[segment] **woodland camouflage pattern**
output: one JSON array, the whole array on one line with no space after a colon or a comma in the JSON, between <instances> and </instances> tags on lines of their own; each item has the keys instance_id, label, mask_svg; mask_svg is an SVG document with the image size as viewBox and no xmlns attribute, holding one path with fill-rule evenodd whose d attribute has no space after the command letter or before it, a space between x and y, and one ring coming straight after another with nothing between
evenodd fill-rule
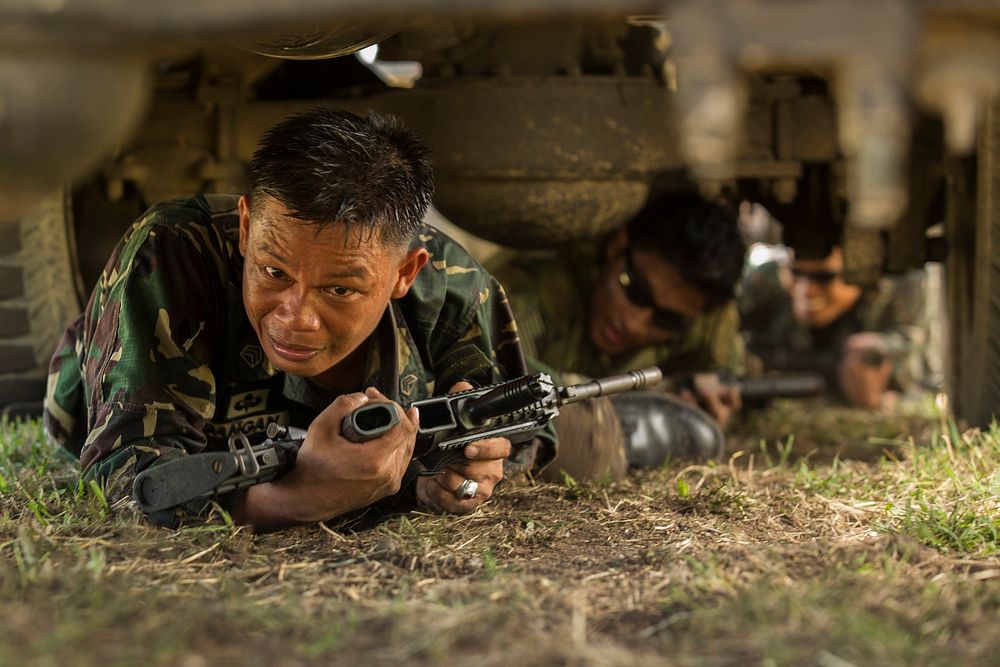
<instances>
[{"instance_id":1,"label":"woodland camouflage pattern","mask_svg":"<svg viewBox=\"0 0 1000 667\"><path fill-rule=\"evenodd\" d=\"M589 377L597 377L657 364L662 366L665 373L726 370L738 375L743 372L744 350L739 331L739 320L735 304L731 303L703 314L672 344L647 346L616 358L609 357L594 346L589 334L590 299L600 271L604 241L579 244L568 251L532 255L503 252L486 264L489 269L505 287L517 319L522 346L532 369L552 370ZM571 376L566 381L579 379Z\"/></svg>"},{"instance_id":2,"label":"woodland camouflage pattern","mask_svg":"<svg viewBox=\"0 0 1000 667\"><path fill-rule=\"evenodd\" d=\"M134 474L157 462L206 450L224 449L231 434L260 435L271 421L304 427L336 397L305 379L275 370L269 363L246 316L241 294L242 258L238 251L237 196L210 195L170 201L153 207L134 224L113 253L82 316L68 329L51 362L44 420L49 436L80 457L85 477L103 480L110 500L129 495ZM510 307L501 286L452 239L424 225L413 242L426 246L431 257L405 298L392 301L374 335L368 358L365 386L373 386L403 404L444 392L462 378L480 386L522 375L526 369ZM533 464L538 442L516 448L507 462L515 467ZM546 451L540 464L553 455Z\"/></svg>"},{"instance_id":3,"label":"woodland camouflage pattern","mask_svg":"<svg viewBox=\"0 0 1000 667\"><path fill-rule=\"evenodd\" d=\"M930 353L930 314L927 302L927 274L920 269L903 274L883 276L875 286L864 289L857 305L823 330L812 330L795 320L788 286L792 281L787 269L776 262L767 262L748 271L741 284L739 307L750 350L759 357L765 369L775 369L774 350L788 351L807 365L811 357L815 362L815 370L833 375L833 369L822 367L837 363L841 347L850 335L864 331L876 333L893 365L890 388L914 394L924 388L935 388L936 380ZM807 370L803 368L776 368L776 370ZM837 386L834 376L830 387Z\"/></svg>"}]
</instances>

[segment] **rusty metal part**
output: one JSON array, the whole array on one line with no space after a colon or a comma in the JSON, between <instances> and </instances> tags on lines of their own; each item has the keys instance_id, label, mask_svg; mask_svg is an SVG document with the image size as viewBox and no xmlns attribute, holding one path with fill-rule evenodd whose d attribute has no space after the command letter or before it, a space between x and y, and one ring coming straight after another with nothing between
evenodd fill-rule
<instances>
[{"instance_id":1,"label":"rusty metal part","mask_svg":"<svg viewBox=\"0 0 1000 667\"><path fill-rule=\"evenodd\" d=\"M898 223L887 232L885 269L889 272L902 272L912 269L922 268L927 261L933 261L929 253L928 228L942 222L944 217L945 162L946 152L942 123L940 119L923 115L916 119L908 164L908 187L910 194L909 203Z\"/></svg>"},{"instance_id":2,"label":"rusty metal part","mask_svg":"<svg viewBox=\"0 0 1000 667\"><path fill-rule=\"evenodd\" d=\"M0 52L0 203L0 217L13 218L34 208L39 198L61 187L67 180L94 167L111 153L138 123L147 101L146 71L142 61L130 59L36 57L28 59Z\"/></svg>"},{"instance_id":3,"label":"rusty metal part","mask_svg":"<svg viewBox=\"0 0 1000 667\"><path fill-rule=\"evenodd\" d=\"M644 203L652 173L682 167L675 151L668 92L655 78L582 76L576 77L515 77L431 82L409 92L391 91L361 98L337 100L336 105L362 114L370 109L400 115L433 149L437 186L435 204L451 221L488 240L521 245L548 244L588 238L625 223ZM259 103L243 106L238 113L238 144L242 159L249 159L261 130L294 109L303 107L301 103Z\"/></svg>"},{"instance_id":4,"label":"rusty metal part","mask_svg":"<svg viewBox=\"0 0 1000 667\"><path fill-rule=\"evenodd\" d=\"M945 280L948 329L946 339L946 384L955 414L974 425L987 427L997 414L1000 403L1000 348L996 345L1000 330L1000 305L996 297L1000 283L1000 268L996 261L996 249L1000 236L1000 104L995 99L984 113L978 139L978 148L976 157L951 159L948 163L948 203L945 228L948 241L948 255L945 265Z\"/></svg>"},{"instance_id":5,"label":"rusty metal part","mask_svg":"<svg viewBox=\"0 0 1000 667\"><path fill-rule=\"evenodd\" d=\"M844 255L844 266L843 275L846 282L859 285L873 285L877 283L884 270L886 252L884 234L879 230L865 229L855 226L849 225L844 228L841 243Z\"/></svg>"},{"instance_id":6,"label":"rusty metal part","mask_svg":"<svg viewBox=\"0 0 1000 667\"><path fill-rule=\"evenodd\" d=\"M527 248L551 246L596 237L623 224L638 212L649 194L649 183L645 180L579 178L570 180L527 179L504 181L489 178L473 179L452 178L444 181L438 186L435 199L437 207L451 220L460 221L463 228L485 239L510 246Z\"/></svg>"},{"instance_id":7,"label":"rusty metal part","mask_svg":"<svg viewBox=\"0 0 1000 667\"><path fill-rule=\"evenodd\" d=\"M977 129L982 111L990 99L1000 92L1000 34L996 25L965 19L941 21L929 32L921 43L915 89L919 100L926 107L941 113L945 121L947 146L952 153L967 154L974 149Z\"/></svg>"},{"instance_id":8,"label":"rusty metal part","mask_svg":"<svg viewBox=\"0 0 1000 667\"><path fill-rule=\"evenodd\" d=\"M697 176L726 173L736 155L734 148L740 126L742 80L736 75L737 64L751 71L795 63L819 65L834 69L837 74L840 144L847 159L847 183L852 223L865 228L882 229L894 223L907 203L903 176L908 130L903 84L915 43L916 9L899 0L872 3L861 0L804 0L796 3L760 1L715 0L680 4L673 15L680 86L678 92L681 111L682 149Z\"/></svg>"},{"instance_id":9,"label":"rusty metal part","mask_svg":"<svg viewBox=\"0 0 1000 667\"><path fill-rule=\"evenodd\" d=\"M272 36L244 38L233 43L257 54L286 59L303 60L332 58L350 54L386 39L398 30L399 25L393 25L368 28L348 23L333 24L320 27L303 28L293 32L284 32Z\"/></svg>"},{"instance_id":10,"label":"rusty metal part","mask_svg":"<svg viewBox=\"0 0 1000 667\"><path fill-rule=\"evenodd\" d=\"M9 49L35 48L77 53L80 48L148 51L162 46L162 40L190 45L218 38L270 35L323 25L376 23L382 26L415 19L487 18L496 21L546 17L555 15L648 14L661 8L654 3L631 0L506 0L409 0L405 3L388 0L244 0L238 2L205 2L201 0L174 0L168 3L150 0L6 0L0 6L0 44Z\"/></svg>"}]
</instances>

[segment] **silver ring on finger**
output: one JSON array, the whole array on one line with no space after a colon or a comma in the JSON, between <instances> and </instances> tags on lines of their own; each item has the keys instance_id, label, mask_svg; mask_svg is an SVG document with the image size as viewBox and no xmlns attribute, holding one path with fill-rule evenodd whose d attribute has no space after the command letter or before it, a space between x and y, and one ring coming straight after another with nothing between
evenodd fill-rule
<instances>
[{"instance_id":1,"label":"silver ring on finger","mask_svg":"<svg viewBox=\"0 0 1000 667\"><path fill-rule=\"evenodd\" d=\"M478 482L472 479L465 479L454 493L455 497L462 500L469 500L475 497L478 490L479 484Z\"/></svg>"}]
</instances>

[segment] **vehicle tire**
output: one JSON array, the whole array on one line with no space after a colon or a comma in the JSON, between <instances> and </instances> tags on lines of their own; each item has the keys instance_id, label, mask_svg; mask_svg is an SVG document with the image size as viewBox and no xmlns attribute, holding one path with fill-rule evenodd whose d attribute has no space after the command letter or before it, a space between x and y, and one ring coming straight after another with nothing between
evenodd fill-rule
<instances>
[{"instance_id":1,"label":"vehicle tire","mask_svg":"<svg viewBox=\"0 0 1000 667\"><path fill-rule=\"evenodd\" d=\"M947 389L954 414L975 426L987 426L1000 411L1000 257L996 253L1000 248L1000 106L994 102L985 113L976 158L954 159L950 165L948 209L946 213L948 252L945 268L945 291L947 326L945 365Z\"/></svg>"},{"instance_id":2,"label":"vehicle tire","mask_svg":"<svg viewBox=\"0 0 1000 667\"><path fill-rule=\"evenodd\" d=\"M74 267L74 246L68 190L61 190L45 198L33 212L13 221L0 221L0 415L40 415L49 360L62 333L81 308L78 273Z\"/></svg>"}]
</instances>

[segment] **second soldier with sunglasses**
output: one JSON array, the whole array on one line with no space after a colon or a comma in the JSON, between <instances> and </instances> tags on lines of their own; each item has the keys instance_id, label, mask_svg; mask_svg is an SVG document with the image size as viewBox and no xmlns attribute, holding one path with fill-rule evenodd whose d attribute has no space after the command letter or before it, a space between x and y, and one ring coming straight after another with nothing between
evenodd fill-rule
<instances>
[{"instance_id":1,"label":"second soldier with sunglasses","mask_svg":"<svg viewBox=\"0 0 1000 667\"><path fill-rule=\"evenodd\" d=\"M740 297L740 308L750 351L769 371L822 373L828 387L849 406L873 409L893 407L900 395L918 396L926 389L938 389L938 360L931 355L930 314L927 299L927 273L922 270L883 276L875 285L863 287L845 282L843 274L845 261L841 246L832 246L823 258L796 257L788 267L779 262L767 262L752 268L743 281Z\"/></svg>"},{"instance_id":2,"label":"second soldier with sunglasses","mask_svg":"<svg viewBox=\"0 0 1000 667\"><path fill-rule=\"evenodd\" d=\"M599 240L542 254L502 253L489 266L504 286L513 307L520 339L531 366L556 372L570 380L593 377L658 363L666 373L695 373L695 399L710 414L661 392L620 399L599 399L564 412L556 423L561 445L557 458L543 474L556 479L564 472L579 480L607 475L619 479L631 465L656 465L668 458L705 458L719 454L723 443L720 428L739 407L739 394L718 380L717 372L741 373L744 357L733 293L743 268L745 248L738 230L735 210L685 191L654 197L626 226Z\"/></svg>"}]
</instances>

